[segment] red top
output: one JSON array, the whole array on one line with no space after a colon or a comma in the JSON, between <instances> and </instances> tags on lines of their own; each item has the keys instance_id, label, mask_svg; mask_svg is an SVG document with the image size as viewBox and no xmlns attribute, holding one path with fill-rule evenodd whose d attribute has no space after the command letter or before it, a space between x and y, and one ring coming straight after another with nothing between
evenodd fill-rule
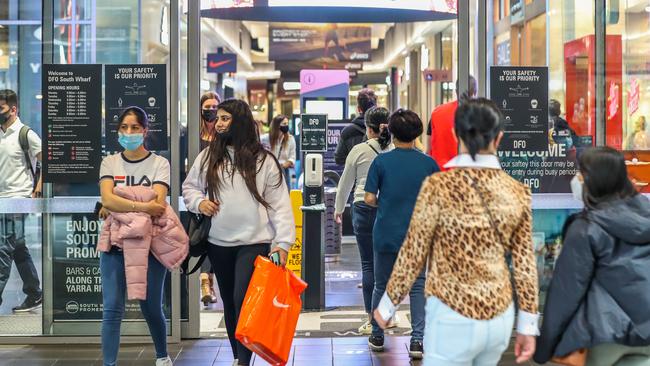
<instances>
[{"instance_id":1,"label":"red top","mask_svg":"<svg viewBox=\"0 0 650 366\"><path fill-rule=\"evenodd\" d=\"M458 144L453 132L455 115L458 105L458 101L454 101L437 107L432 113L431 118L431 129L430 152L431 157L436 161L441 171L445 171L444 165L458 154Z\"/></svg>"}]
</instances>

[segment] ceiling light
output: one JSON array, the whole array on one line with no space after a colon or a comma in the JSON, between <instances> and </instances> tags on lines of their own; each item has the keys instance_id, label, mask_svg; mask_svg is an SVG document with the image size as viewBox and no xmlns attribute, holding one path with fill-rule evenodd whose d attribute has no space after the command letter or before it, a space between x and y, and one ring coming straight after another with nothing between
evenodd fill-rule
<instances>
[{"instance_id":1,"label":"ceiling light","mask_svg":"<svg viewBox=\"0 0 650 366\"><path fill-rule=\"evenodd\" d=\"M647 6L645 9L646 12L650 12L650 6Z\"/></svg>"},{"instance_id":2,"label":"ceiling light","mask_svg":"<svg viewBox=\"0 0 650 366\"><path fill-rule=\"evenodd\" d=\"M275 70L277 71L268 71L246 72L238 72L237 75L244 78L249 80L254 79L276 79L280 78L281 74L280 71Z\"/></svg>"},{"instance_id":3,"label":"ceiling light","mask_svg":"<svg viewBox=\"0 0 650 366\"><path fill-rule=\"evenodd\" d=\"M236 87L236 85L234 80L229 78L230 79L224 79L223 81L223 85L226 87L230 87L228 88L235 89Z\"/></svg>"},{"instance_id":4,"label":"ceiling light","mask_svg":"<svg viewBox=\"0 0 650 366\"><path fill-rule=\"evenodd\" d=\"M301 86L300 82L284 82L283 85L283 89L286 91L291 91L300 90Z\"/></svg>"}]
</instances>

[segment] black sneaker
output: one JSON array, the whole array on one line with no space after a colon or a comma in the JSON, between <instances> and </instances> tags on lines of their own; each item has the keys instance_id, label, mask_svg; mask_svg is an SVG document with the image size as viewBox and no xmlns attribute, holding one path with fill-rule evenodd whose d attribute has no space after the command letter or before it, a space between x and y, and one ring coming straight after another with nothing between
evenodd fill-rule
<instances>
[{"instance_id":1,"label":"black sneaker","mask_svg":"<svg viewBox=\"0 0 650 366\"><path fill-rule=\"evenodd\" d=\"M376 352L383 352L384 350L384 336L370 336L368 341L368 345L371 351Z\"/></svg>"},{"instance_id":2,"label":"black sneaker","mask_svg":"<svg viewBox=\"0 0 650 366\"><path fill-rule=\"evenodd\" d=\"M421 341L415 340L411 340L409 350L409 357L412 359L419 360L423 358L423 344Z\"/></svg>"},{"instance_id":3,"label":"black sneaker","mask_svg":"<svg viewBox=\"0 0 650 366\"><path fill-rule=\"evenodd\" d=\"M27 297L22 304L12 309L14 313L29 312L41 307L42 305L42 296L38 296L40 297L34 298Z\"/></svg>"}]
</instances>

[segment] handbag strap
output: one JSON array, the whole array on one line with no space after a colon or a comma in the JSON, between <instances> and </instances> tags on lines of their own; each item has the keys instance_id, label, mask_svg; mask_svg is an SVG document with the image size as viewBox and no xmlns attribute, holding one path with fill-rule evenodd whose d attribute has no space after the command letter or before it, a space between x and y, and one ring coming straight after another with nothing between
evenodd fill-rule
<instances>
[{"instance_id":1,"label":"handbag strap","mask_svg":"<svg viewBox=\"0 0 650 366\"><path fill-rule=\"evenodd\" d=\"M506 248L505 243L506 243L501 233L498 229L488 205L484 198L482 193L478 186L476 180L471 177L466 171L465 174L470 181L472 186L477 193L486 212L489 219L491 225L498 239L503 247Z\"/></svg>"},{"instance_id":2,"label":"handbag strap","mask_svg":"<svg viewBox=\"0 0 650 366\"><path fill-rule=\"evenodd\" d=\"M366 144L374 151L376 155L379 155L379 152L371 145L369 141L367 141Z\"/></svg>"}]
</instances>

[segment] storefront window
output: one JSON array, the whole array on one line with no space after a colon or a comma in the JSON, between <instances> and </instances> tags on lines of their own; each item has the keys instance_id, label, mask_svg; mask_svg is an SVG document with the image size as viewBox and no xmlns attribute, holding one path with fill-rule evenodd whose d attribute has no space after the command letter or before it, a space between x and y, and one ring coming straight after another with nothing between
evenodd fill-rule
<instances>
[{"instance_id":1,"label":"storefront window","mask_svg":"<svg viewBox=\"0 0 650 366\"><path fill-rule=\"evenodd\" d=\"M534 193L570 193L569 183L576 171L576 158L584 148L594 145L595 133L595 46L594 9L593 4L571 0L530 1L525 3L521 1L510 1L507 11L494 14L489 45L492 50L492 57L488 61L489 66L543 66L548 68L548 90L549 102L560 112L559 116L549 114L548 138L549 152L521 157L501 157L511 161L511 166L517 166L509 172L517 179L529 185ZM493 9L500 9L504 6L495 1Z\"/></svg>"},{"instance_id":2,"label":"storefront window","mask_svg":"<svg viewBox=\"0 0 650 366\"><path fill-rule=\"evenodd\" d=\"M561 248L561 229L568 216L579 208L580 204L570 199L570 182L577 171L577 159L583 150L595 144L596 126L596 80L594 2L571 0L520 0L500 1L494 0L491 8L493 12L488 44L489 53L488 66L533 67L547 68L549 83L527 84L505 93L506 97L495 101L503 109L506 116L515 115L509 107L514 98L524 97L527 108L515 118L523 118L519 126L529 126L532 132L541 123L546 123L545 116L535 115L540 103L535 95L542 95L548 92L548 122L547 135L540 134L530 138L549 148L536 151L532 149L517 151L516 146L500 146L500 158L504 169L516 179L529 186L534 194L534 209L533 238L537 259L540 284L540 300L543 305L555 262ZM500 85L489 85L489 94ZM523 68L515 68L515 72L528 72ZM525 128L520 136L527 136ZM549 196L544 193L563 194ZM528 90L529 86L540 90Z\"/></svg>"},{"instance_id":3,"label":"storefront window","mask_svg":"<svg viewBox=\"0 0 650 366\"><path fill-rule=\"evenodd\" d=\"M94 212L99 193L98 178L81 183L69 183L65 180L50 184L54 198L45 200L29 198L29 193L9 197L0 191L0 335L99 335L102 312L102 294L96 247L102 224ZM109 102L103 100L106 76L100 71L109 65L124 64L136 67L143 64L162 64L159 73L162 85L155 90L163 94L148 99L141 107L169 106L166 81L169 82L169 3L164 0L63 0L54 2L53 56L55 65L99 64L99 73L94 75L102 92L90 94L74 93L81 101L58 106L68 110L67 115L75 115L75 111L96 108L102 113L109 109ZM42 110L44 99L42 91L43 58L42 3L33 1L0 0L0 89L12 89L18 94L18 113L21 122L30 127L41 139L52 138L52 130L42 131ZM148 333L137 302L128 302L125 318L131 320L123 325L123 335L144 335ZM163 117L157 139L165 146L169 146L169 119ZM171 276L167 276L164 307L167 319L171 320ZM44 297L32 302L39 306L23 311L18 307L41 290ZM158 114L147 111L151 125L159 116L170 116L166 108ZM103 119L97 118L92 127L106 135ZM149 82L139 81L130 87L140 92ZM169 147L161 147L156 153L169 159ZM105 147L104 154L114 153L105 142L111 136L102 138ZM68 158L71 166L76 164L74 150ZM43 157L51 160L45 145L43 140ZM23 152L15 151L16 159L22 159ZM2 139L10 135L2 133Z\"/></svg>"},{"instance_id":4,"label":"storefront window","mask_svg":"<svg viewBox=\"0 0 650 366\"><path fill-rule=\"evenodd\" d=\"M42 335L42 313L39 309L21 314L14 313L13 309L19 307L25 300L27 296L31 296L30 303L35 303L42 288L43 275L41 229L42 216L37 201L27 198L27 194L0 192L0 223L0 335ZM28 126L39 135L41 131L41 72L42 64L41 39L41 18L40 3L14 0L0 1L0 89L10 89L17 93L18 101L18 115L22 123ZM2 133L3 154L22 156L22 152L5 150L12 133ZM3 173L2 187L6 187L8 174Z\"/></svg>"},{"instance_id":5,"label":"storefront window","mask_svg":"<svg viewBox=\"0 0 650 366\"><path fill-rule=\"evenodd\" d=\"M645 193L650 193L650 170L647 163L650 159L650 127L647 122L647 118L650 114L650 105L648 98L650 91L650 65L647 60L650 49L650 3L646 1L628 1L608 2L606 36L606 107L605 112L607 145L625 151L629 172L639 189Z\"/></svg>"},{"instance_id":6,"label":"storefront window","mask_svg":"<svg viewBox=\"0 0 650 366\"><path fill-rule=\"evenodd\" d=\"M18 20L32 22L41 19L41 3L36 1L27 1L5 0L0 0L0 20L10 20L14 21Z\"/></svg>"}]
</instances>

